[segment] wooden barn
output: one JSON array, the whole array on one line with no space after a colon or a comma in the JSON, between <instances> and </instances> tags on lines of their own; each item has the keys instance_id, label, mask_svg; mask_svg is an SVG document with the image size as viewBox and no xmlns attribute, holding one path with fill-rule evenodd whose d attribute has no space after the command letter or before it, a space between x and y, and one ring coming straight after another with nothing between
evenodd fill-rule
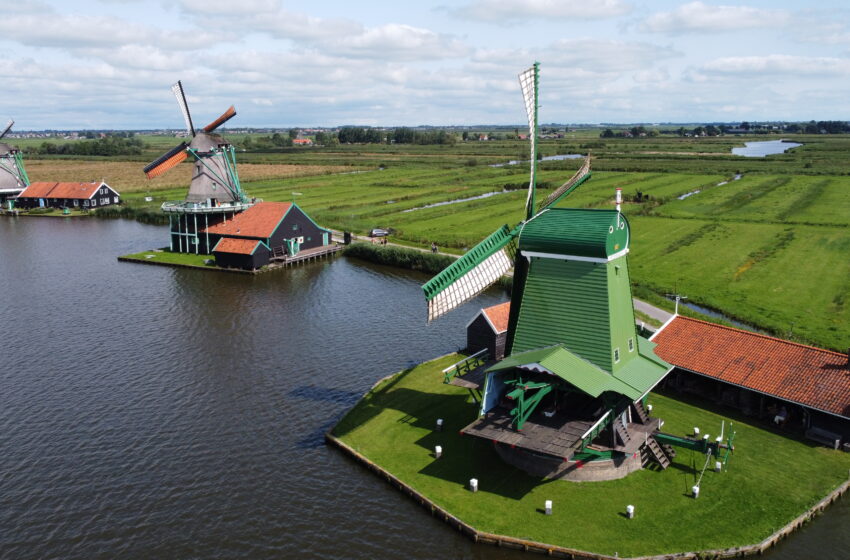
<instances>
[{"instance_id":1,"label":"wooden barn","mask_svg":"<svg viewBox=\"0 0 850 560\"><path fill-rule=\"evenodd\" d=\"M319 226L294 203L284 202L261 202L234 216L231 220L211 226L200 232L201 237L206 237L219 266L256 269L268 264L272 256L296 256L299 252L329 245L332 241L331 231Z\"/></svg>"},{"instance_id":2,"label":"wooden barn","mask_svg":"<svg viewBox=\"0 0 850 560\"><path fill-rule=\"evenodd\" d=\"M675 315L671 320L652 337L657 355L677 367L665 382L665 386L674 390L696 394L737 409L748 415L760 418L782 429L797 432L813 440L835 448L850 441L850 355L835 352L751 332Z\"/></svg>"},{"instance_id":3,"label":"wooden barn","mask_svg":"<svg viewBox=\"0 0 850 560\"><path fill-rule=\"evenodd\" d=\"M467 351L473 353L487 348L489 356L496 360L504 359L510 309L510 300L503 303L482 309L466 326L467 334Z\"/></svg>"},{"instance_id":4,"label":"wooden barn","mask_svg":"<svg viewBox=\"0 0 850 560\"><path fill-rule=\"evenodd\" d=\"M89 183L67 182L32 182L16 198L16 206L20 208L37 208L41 207L56 208L94 209L105 206L120 204L120 194L107 184L103 181Z\"/></svg>"}]
</instances>

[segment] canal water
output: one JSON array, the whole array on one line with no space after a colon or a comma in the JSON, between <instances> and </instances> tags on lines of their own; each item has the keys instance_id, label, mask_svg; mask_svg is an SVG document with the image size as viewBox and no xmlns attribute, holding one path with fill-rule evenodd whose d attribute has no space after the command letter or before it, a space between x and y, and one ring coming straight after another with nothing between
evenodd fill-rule
<instances>
[{"instance_id":1,"label":"canal water","mask_svg":"<svg viewBox=\"0 0 850 560\"><path fill-rule=\"evenodd\" d=\"M747 157L765 157L769 155L781 154L789 149L801 146L803 144L794 142L781 140L774 140L772 141L765 141L745 142L745 147L732 147L732 154Z\"/></svg>"},{"instance_id":2,"label":"canal water","mask_svg":"<svg viewBox=\"0 0 850 560\"><path fill-rule=\"evenodd\" d=\"M457 349L464 342L464 326L477 308L504 299L497 290L430 326L425 326L425 307L419 287L426 277L341 258L256 276L247 276L119 263L116 256L164 244L165 228L115 220L34 218L0 218L0 491L0 558L383 558L528 559L523 553L476 545L423 511L419 506L323 442L323 433L378 379L407 366ZM771 558L845 558L850 543L848 499L773 552Z\"/></svg>"}]
</instances>

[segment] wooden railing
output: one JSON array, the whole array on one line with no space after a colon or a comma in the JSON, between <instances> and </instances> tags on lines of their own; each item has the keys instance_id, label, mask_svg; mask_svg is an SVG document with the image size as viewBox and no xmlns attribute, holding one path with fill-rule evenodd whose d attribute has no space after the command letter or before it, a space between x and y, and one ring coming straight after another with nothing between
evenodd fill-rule
<instances>
[{"instance_id":1,"label":"wooden railing","mask_svg":"<svg viewBox=\"0 0 850 560\"><path fill-rule=\"evenodd\" d=\"M461 360L442 370L444 377L444 383L448 384L456 376L461 376L467 374L486 363L489 358L489 350L485 348Z\"/></svg>"}]
</instances>

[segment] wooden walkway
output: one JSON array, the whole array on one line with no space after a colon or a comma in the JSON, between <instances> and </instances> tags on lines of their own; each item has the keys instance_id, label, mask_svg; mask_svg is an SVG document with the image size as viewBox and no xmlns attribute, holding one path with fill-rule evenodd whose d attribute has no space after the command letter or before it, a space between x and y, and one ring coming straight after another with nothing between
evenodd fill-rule
<instances>
[{"instance_id":1,"label":"wooden walkway","mask_svg":"<svg viewBox=\"0 0 850 560\"><path fill-rule=\"evenodd\" d=\"M344 249L343 245L336 244L328 245L300 251L295 256L273 256L270 260L271 265L277 267L281 266L286 267L323 258L327 256L331 256Z\"/></svg>"}]
</instances>

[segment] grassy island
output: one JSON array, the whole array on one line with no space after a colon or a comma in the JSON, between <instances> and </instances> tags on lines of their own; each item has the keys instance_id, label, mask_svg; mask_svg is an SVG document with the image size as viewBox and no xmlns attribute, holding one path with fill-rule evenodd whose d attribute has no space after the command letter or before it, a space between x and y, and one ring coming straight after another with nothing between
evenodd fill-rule
<instances>
[{"instance_id":1,"label":"grassy island","mask_svg":"<svg viewBox=\"0 0 850 560\"><path fill-rule=\"evenodd\" d=\"M706 468L698 500L691 497L691 490L705 463L704 455L680 449L671 467L664 471L644 470L617 481L577 483L534 478L502 462L490 444L475 438L461 436L458 431L474 419L477 412L465 389L443 384L441 370L460 359L455 353L404 371L377 384L328 434L391 474L441 508L480 531L606 555L625 557L723 549L758 543L799 516L847 480L850 455L806 443L752 423L730 410L712 412L705 403L680 400L663 394L650 394L653 414L665 420L664 431L679 435L691 434L695 425L715 437L723 420L735 430L735 451L721 474ZM466 488L470 477L479 479L479 492L474 494ZM554 501L554 514L547 517L542 509L546 500ZM624 513L627 504L636 506L635 519L627 519ZM443 447L443 456L437 460L432 453L436 444ZM445 419L442 433L434 430L437 418Z\"/></svg>"}]
</instances>

